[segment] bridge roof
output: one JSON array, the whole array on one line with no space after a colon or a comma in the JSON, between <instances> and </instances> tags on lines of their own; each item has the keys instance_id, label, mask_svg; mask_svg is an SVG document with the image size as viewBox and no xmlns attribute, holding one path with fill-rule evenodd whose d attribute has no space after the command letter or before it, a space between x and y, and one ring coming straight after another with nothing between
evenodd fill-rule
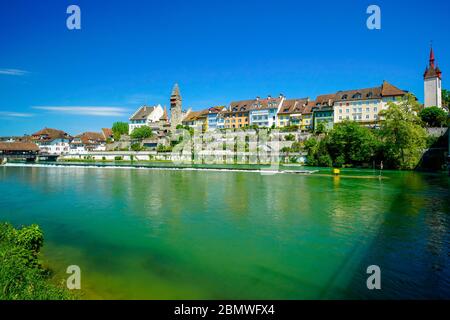
<instances>
[{"instance_id":1,"label":"bridge roof","mask_svg":"<svg viewBox=\"0 0 450 320\"><path fill-rule=\"evenodd\" d=\"M34 143L20 142L0 142L0 151L39 151L39 147Z\"/></svg>"}]
</instances>

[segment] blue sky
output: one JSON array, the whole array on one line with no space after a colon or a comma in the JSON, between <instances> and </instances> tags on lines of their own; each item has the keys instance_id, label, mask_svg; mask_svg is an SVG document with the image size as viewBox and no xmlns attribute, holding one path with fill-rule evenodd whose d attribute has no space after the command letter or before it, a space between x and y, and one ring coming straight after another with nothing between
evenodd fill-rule
<instances>
[{"instance_id":1,"label":"blue sky","mask_svg":"<svg viewBox=\"0 0 450 320\"><path fill-rule=\"evenodd\" d=\"M127 120L130 114L142 103L168 105L171 88L175 82L179 83L185 108L201 109L215 105L225 105L232 101L282 93L289 97L311 97L340 90L377 86L385 79L403 89L411 91L423 100L422 74L427 63L431 39L435 50L437 61L443 73L443 86L449 88L445 80L450 72L450 2L445 0L410 1L360 0L325 1L277 0L269 1L161 0L157 1L67 0L0 0L0 135L30 134L45 126L62 129L72 134L88 131L98 131L118 120ZM381 7L382 30L366 29L366 9L372 3ZM67 7L73 3L81 7L81 30L66 29Z\"/></svg>"}]
</instances>

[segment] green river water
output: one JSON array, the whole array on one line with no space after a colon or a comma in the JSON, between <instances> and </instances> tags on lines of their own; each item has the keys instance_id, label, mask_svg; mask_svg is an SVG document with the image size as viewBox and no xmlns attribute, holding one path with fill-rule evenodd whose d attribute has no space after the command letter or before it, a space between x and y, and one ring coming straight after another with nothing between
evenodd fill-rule
<instances>
[{"instance_id":1,"label":"green river water","mask_svg":"<svg viewBox=\"0 0 450 320\"><path fill-rule=\"evenodd\" d=\"M346 171L341 178L318 174L307 175L289 174L263 175L256 172L202 171L58 167L24 167L2 166L0 170L0 220L18 225L38 223L46 233L42 259L55 271L55 282L65 278L67 265L79 265L82 272L82 297L88 299L309 299L450 298L450 178L444 174L429 174L409 172L383 172L384 179L378 179L374 171ZM367 268L370 264L381 267L382 290L371 291L366 288Z\"/></svg>"}]
</instances>

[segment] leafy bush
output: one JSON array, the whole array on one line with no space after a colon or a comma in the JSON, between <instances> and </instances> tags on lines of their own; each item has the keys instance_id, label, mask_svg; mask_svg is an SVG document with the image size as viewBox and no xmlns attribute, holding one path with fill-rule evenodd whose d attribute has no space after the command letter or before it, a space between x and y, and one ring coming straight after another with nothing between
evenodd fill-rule
<instances>
[{"instance_id":1,"label":"leafy bush","mask_svg":"<svg viewBox=\"0 0 450 320\"><path fill-rule=\"evenodd\" d=\"M38 255L44 240L42 230L36 225L15 229L10 224L0 223L0 300L49 300L72 299L76 298L68 290L50 283L49 276L50 272L42 267L38 259Z\"/></svg>"},{"instance_id":2,"label":"leafy bush","mask_svg":"<svg viewBox=\"0 0 450 320\"><path fill-rule=\"evenodd\" d=\"M171 152L173 148L171 147L173 146L165 146L161 144L159 144L156 149L157 152Z\"/></svg>"},{"instance_id":3,"label":"leafy bush","mask_svg":"<svg viewBox=\"0 0 450 320\"><path fill-rule=\"evenodd\" d=\"M131 146L131 150L134 151L139 152L137 151L141 151L145 148L139 143L133 143Z\"/></svg>"},{"instance_id":4,"label":"leafy bush","mask_svg":"<svg viewBox=\"0 0 450 320\"><path fill-rule=\"evenodd\" d=\"M299 130L299 126L297 125L292 125L288 126L282 127L280 129L281 132L295 132Z\"/></svg>"},{"instance_id":5,"label":"leafy bush","mask_svg":"<svg viewBox=\"0 0 450 320\"><path fill-rule=\"evenodd\" d=\"M114 160L117 161L121 161L123 158L120 156L115 156Z\"/></svg>"},{"instance_id":6,"label":"leafy bush","mask_svg":"<svg viewBox=\"0 0 450 320\"><path fill-rule=\"evenodd\" d=\"M295 135L291 134L289 134L285 136L285 140L288 141L295 141Z\"/></svg>"},{"instance_id":7,"label":"leafy bush","mask_svg":"<svg viewBox=\"0 0 450 320\"><path fill-rule=\"evenodd\" d=\"M112 127L113 135L113 137L115 141L119 141L122 134L128 134L129 128L129 127L128 123L124 122L115 122Z\"/></svg>"},{"instance_id":8,"label":"leafy bush","mask_svg":"<svg viewBox=\"0 0 450 320\"><path fill-rule=\"evenodd\" d=\"M432 127L438 127L445 126L447 123L447 116L448 118L447 112L442 109L435 106L432 107L424 108L420 111L419 116L421 119L427 126Z\"/></svg>"},{"instance_id":9,"label":"leafy bush","mask_svg":"<svg viewBox=\"0 0 450 320\"><path fill-rule=\"evenodd\" d=\"M131 134L131 138L136 139L144 139L149 138L153 136L153 133L150 127L146 126L142 126L133 130Z\"/></svg>"}]
</instances>

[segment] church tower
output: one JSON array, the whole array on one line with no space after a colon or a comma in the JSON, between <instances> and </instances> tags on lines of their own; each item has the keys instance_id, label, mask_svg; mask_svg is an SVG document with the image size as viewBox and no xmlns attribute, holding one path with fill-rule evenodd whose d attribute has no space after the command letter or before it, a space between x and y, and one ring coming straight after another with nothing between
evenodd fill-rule
<instances>
[{"instance_id":1,"label":"church tower","mask_svg":"<svg viewBox=\"0 0 450 320\"><path fill-rule=\"evenodd\" d=\"M426 69L424 75L424 107L428 107L435 106L442 108L442 89L441 80L442 74L439 68L435 63L435 58L433 48L431 48L429 62L429 64Z\"/></svg>"},{"instance_id":2,"label":"church tower","mask_svg":"<svg viewBox=\"0 0 450 320\"><path fill-rule=\"evenodd\" d=\"M183 115L182 110L182 100L179 89L178 84L175 84L173 88L172 93L170 98L170 102L171 124L171 131L175 131L177 125L181 124Z\"/></svg>"}]
</instances>

